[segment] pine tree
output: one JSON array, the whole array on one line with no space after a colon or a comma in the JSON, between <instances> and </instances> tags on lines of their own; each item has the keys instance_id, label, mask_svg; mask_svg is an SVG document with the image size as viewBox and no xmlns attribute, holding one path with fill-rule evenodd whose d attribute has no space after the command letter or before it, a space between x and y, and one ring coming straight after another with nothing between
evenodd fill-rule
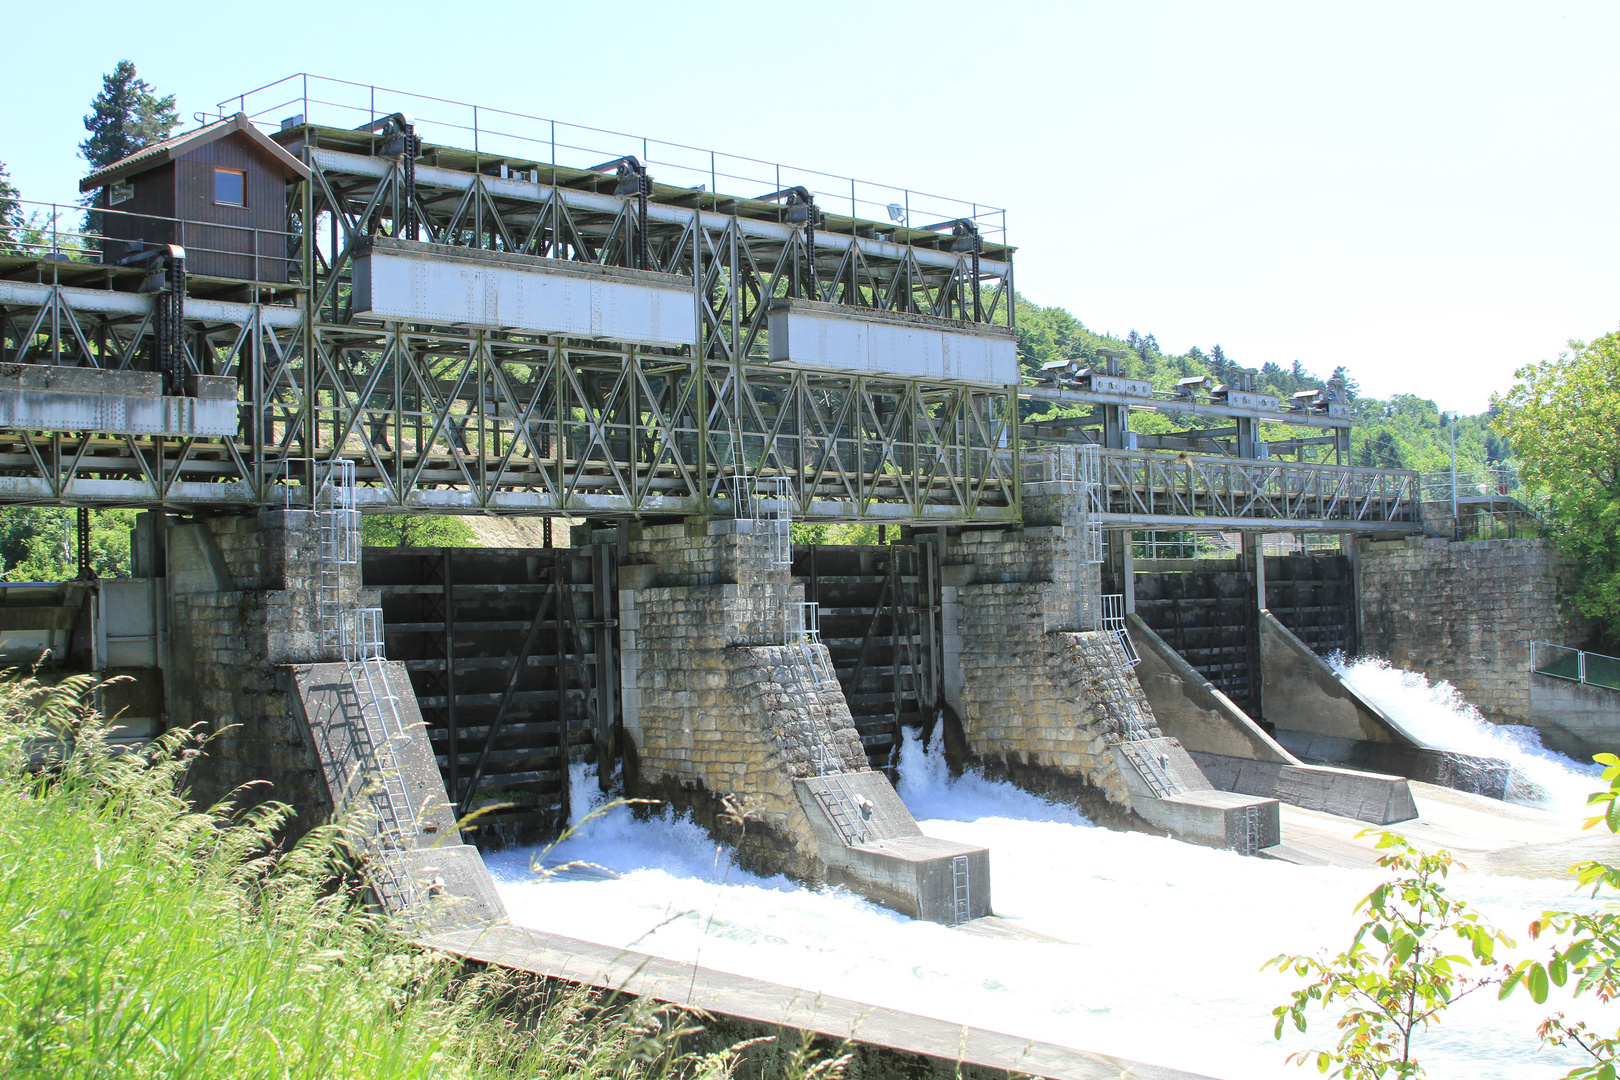
<instances>
[{"instance_id":1,"label":"pine tree","mask_svg":"<svg viewBox=\"0 0 1620 1080\"><path fill-rule=\"evenodd\" d=\"M92 112L84 117L84 126L91 135L78 147L93 171L104 168L148 145L165 139L179 122L173 94L159 98L146 81L138 77L134 63L121 59L112 73L103 76L103 89L92 101Z\"/></svg>"},{"instance_id":2,"label":"pine tree","mask_svg":"<svg viewBox=\"0 0 1620 1080\"><path fill-rule=\"evenodd\" d=\"M132 61L120 60L112 72L104 76L102 91L92 100L92 111L82 119L90 136L79 145L80 153L90 165L92 172L107 167L148 145L164 140L179 123L173 94L158 98L149 83L139 77ZM100 214L92 209L85 215L84 232L100 233ZM82 197L81 205L92 206L97 193L91 190ZM94 246L96 241L89 241L86 246Z\"/></svg>"},{"instance_id":3,"label":"pine tree","mask_svg":"<svg viewBox=\"0 0 1620 1080\"><path fill-rule=\"evenodd\" d=\"M1334 369L1329 381L1340 383L1344 389L1345 399L1349 401L1355 401L1359 391L1359 383L1351 377L1346 366L1340 365Z\"/></svg>"}]
</instances>

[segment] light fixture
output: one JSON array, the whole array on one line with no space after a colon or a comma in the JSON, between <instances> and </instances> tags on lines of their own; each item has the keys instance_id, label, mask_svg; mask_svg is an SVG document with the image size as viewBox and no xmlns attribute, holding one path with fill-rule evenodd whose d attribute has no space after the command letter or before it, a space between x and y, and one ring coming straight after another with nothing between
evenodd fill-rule
<instances>
[{"instance_id":1,"label":"light fixture","mask_svg":"<svg viewBox=\"0 0 1620 1080\"><path fill-rule=\"evenodd\" d=\"M902 204L892 203L887 205L887 211L892 221L896 223L903 223L906 213L905 208Z\"/></svg>"}]
</instances>

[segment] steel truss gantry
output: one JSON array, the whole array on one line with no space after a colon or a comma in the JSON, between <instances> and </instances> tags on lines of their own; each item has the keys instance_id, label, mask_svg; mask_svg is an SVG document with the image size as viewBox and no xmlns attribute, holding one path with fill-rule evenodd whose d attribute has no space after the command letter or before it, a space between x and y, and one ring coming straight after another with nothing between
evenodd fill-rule
<instances>
[{"instance_id":1,"label":"steel truss gantry","mask_svg":"<svg viewBox=\"0 0 1620 1080\"><path fill-rule=\"evenodd\" d=\"M794 494L796 519L945 523L1017 521L1022 483L1016 388L768 363L770 305L789 298L960 325L1012 322L1011 248L981 236L979 210L920 229L823 211L810 190L788 187L751 198L658 183L644 162L627 155L594 169L424 144L401 113L352 129L293 122L273 137L310 167L312 179L289 189L287 234L254 240L257 253L284 243L292 285L192 279L177 340L186 372L236 379L239 422L234 432L51 431L0 418L0 501L200 508L280 504L280 485L310 483L309 462L353 461L360 510L613 517L729 513L735 478L785 478ZM696 346L624 343L490 327L387 320L355 308L355 264L379 238L566 264L625 268L677 283L692 296ZM1107 522L1126 528L1212 515L1287 529L1331 522L1388 531L1415 528L1411 499L1371 472L1248 462L1186 465L1188 455L1107 453ZM160 320L146 271L99 265L97 239L55 231L49 250L0 252L0 362L150 368Z\"/></svg>"}]
</instances>

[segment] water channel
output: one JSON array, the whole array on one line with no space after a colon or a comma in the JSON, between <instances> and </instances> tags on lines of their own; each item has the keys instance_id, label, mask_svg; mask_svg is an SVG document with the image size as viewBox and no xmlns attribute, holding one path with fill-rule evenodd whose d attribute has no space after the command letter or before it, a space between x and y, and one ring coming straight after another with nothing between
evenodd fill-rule
<instances>
[{"instance_id":1,"label":"water channel","mask_svg":"<svg viewBox=\"0 0 1620 1080\"><path fill-rule=\"evenodd\" d=\"M987 846L992 852L995 921L955 928L909 920L841 890L816 891L743 873L694 823L669 816L640 821L620 807L588 823L553 850L511 849L487 859L515 923L833 995L1234 1080L1308 1075L1284 1062L1289 1051L1332 1044L1332 1015L1314 1015L1309 1033L1273 1040L1270 1010L1284 1001L1294 980L1259 968L1273 954L1343 948L1359 923L1351 909L1378 879L1375 871L1297 865L1206 849L1159 837L1094 828L1076 812L972 773L952 779L939 752L909 736L902 749L900 795L929 835ZM1509 759L1535 783L1514 798L1541 804L1533 812L1578 818L1586 793L1600 785L1587 769L1540 748L1532 730L1492 728L1450 688L1370 659L1338 665L1348 681L1434 745ZM1539 1008L1521 994L1502 1003L1488 990L1460 1002L1417 1045L1431 1078L1526 1080L1562 1076L1579 1058L1539 1047L1534 1028L1554 1008L1591 1020L1604 1019L1604 1007L1557 997ZM1464 872L1453 876L1450 887L1528 948L1526 925L1544 908L1580 906L1569 879ZM575 765L576 818L600 801L594 775ZM530 864L540 857L551 867L585 863L537 877Z\"/></svg>"}]
</instances>

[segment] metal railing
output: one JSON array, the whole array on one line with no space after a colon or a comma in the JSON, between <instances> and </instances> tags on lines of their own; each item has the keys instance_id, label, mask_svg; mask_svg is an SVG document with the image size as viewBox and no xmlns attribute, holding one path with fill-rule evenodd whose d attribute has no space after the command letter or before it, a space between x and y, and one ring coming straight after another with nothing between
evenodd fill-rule
<instances>
[{"instance_id":1,"label":"metal railing","mask_svg":"<svg viewBox=\"0 0 1620 1080\"><path fill-rule=\"evenodd\" d=\"M1416 520L1419 474L1410 471L1197 456L1155 452L1105 449L1100 454L1110 513L1146 517L1212 517L1239 519L1396 522Z\"/></svg>"},{"instance_id":2,"label":"metal railing","mask_svg":"<svg viewBox=\"0 0 1620 1080\"><path fill-rule=\"evenodd\" d=\"M1455 475L1456 493L1459 498L1512 498L1527 505L1538 500L1519 476L1517 470L1510 466L1498 466L1486 469L1458 471ZM1427 503L1450 500L1453 489L1453 474L1448 470L1424 472L1421 476L1422 499Z\"/></svg>"},{"instance_id":3,"label":"metal railing","mask_svg":"<svg viewBox=\"0 0 1620 1080\"><path fill-rule=\"evenodd\" d=\"M1541 641L1531 641L1531 669L1536 674L1573 681L1585 685L1595 685L1620 691L1620 658Z\"/></svg>"},{"instance_id":4,"label":"metal railing","mask_svg":"<svg viewBox=\"0 0 1620 1080\"><path fill-rule=\"evenodd\" d=\"M837 678L828 654L822 644L819 629L819 604L815 602L789 601L784 605L784 645L799 648L818 688L837 685Z\"/></svg>"},{"instance_id":5,"label":"metal railing","mask_svg":"<svg viewBox=\"0 0 1620 1080\"><path fill-rule=\"evenodd\" d=\"M20 255L68 264L117 265L133 254L170 244L183 247L192 273L245 280L297 280L300 274L300 233L225 224L187 221L178 218L67 204L17 200L21 222L0 228L0 255ZM100 228L86 228L87 219L100 222ZM279 262L279 273L266 273Z\"/></svg>"},{"instance_id":6,"label":"metal railing","mask_svg":"<svg viewBox=\"0 0 1620 1080\"><path fill-rule=\"evenodd\" d=\"M804 185L823 211L903 227L921 227L943 221L971 219L984 239L998 244L1006 241L1005 209L916 190L616 131L574 124L519 112L306 73L298 73L218 102L216 118L239 112L271 131L292 120L352 129L396 113L410 115L417 135L429 143L467 149L496 161L506 158L546 162L566 168L590 169L610 159L634 155L660 183L703 190L752 197Z\"/></svg>"},{"instance_id":7,"label":"metal railing","mask_svg":"<svg viewBox=\"0 0 1620 1080\"><path fill-rule=\"evenodd\" d=\"M356 723L351 725L351 744L359 761L337 798L339 812L353 812L361 797L368 799L377 829L365 833L363 841L368 878L386 907L395 914L410 910L416 903L416 891L408 873L398 865L398 853L413 848L416 816L393 743L409 739L385 668L382 609L348 607L342 593L342 567L358 564L360 556L360 516L356 508L354 462L341 459L315 465L312 504L316 537L316 626L320 647L337 651L345 666L346 681L353 696Z\"/></svg>"},{"instance_id":8,"label":"metal railing","mask_svg":"<svg viewBox=\"0 0 1620 1080\"><path fill-rule=\"evenodd\" d=\"M752 521L756 534L763 536L770 545L770 563L776 566L786 566L792 563L791 523L794 494L792 479L784 476L756 477L735 474L732 479L734 513L737 519Z\"/></svg>"},{"instance_id":9,"label":"metal railing","mask_svg":"<svg viewBox=\"0 0 1620 1080\"><path fill-rule=\"evenodd\" d=\"M1123 594L1101 594L1098 599L1098 605L1096 617L1096 628L1113 634L1122 654L1124 660L1129 666L1134 667L1139 664L1140 660L1128 635L1126 620L1125 599Z\"/></svg>"}]
</instances>

